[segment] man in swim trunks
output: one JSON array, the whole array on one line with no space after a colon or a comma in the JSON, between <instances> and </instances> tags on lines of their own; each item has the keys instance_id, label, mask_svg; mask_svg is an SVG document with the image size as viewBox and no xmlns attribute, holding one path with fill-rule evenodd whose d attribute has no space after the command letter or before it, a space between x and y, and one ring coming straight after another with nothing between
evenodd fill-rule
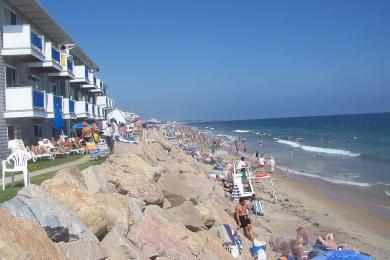
<instances>
[{"instance_id":1,"label":"man in swim trunks","mask_svg":"<svg viewBox=\"0 0 390 260\"><path fill-rule=\"evenodd\" d=\"M244 198L240 198L239 200L239 204L235 207L235 213L236 221L240 228L243 228L244 232L244 234L249 240L253 242L254 239L253 234L253 230L250 218L251 212L251 210Z\"/></svg>"}]
</instances>

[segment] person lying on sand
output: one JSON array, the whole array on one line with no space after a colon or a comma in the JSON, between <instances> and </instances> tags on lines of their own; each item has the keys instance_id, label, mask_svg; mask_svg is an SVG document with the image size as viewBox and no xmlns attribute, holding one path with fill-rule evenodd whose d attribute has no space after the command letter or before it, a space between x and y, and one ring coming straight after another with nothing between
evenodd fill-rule
<instances>
[{"instance_id":1,"label":"person lying on sand","mask_svg":"<svg viewBox=\"0 0 390 260\"><path fill-rule=\"evenodd\" d=\"M356 248L353 247L346 244L337 244L334 239L333 233L329 233L329 234L324 235L317 238L316 244L320 244L327 248L328 249L335 249L333 250L342 249L347 249L355 251L357 251Z\"/></svg>"},{"instance_id":2,"label":"person lying on sand","mask_svg":"<svg viewBox=\"0 0 390 260\"><path fill-rule=\"evenodd\" d=\"M250 218L251 213L251 209L250 208L247 204L244 198L240 198L239 200L239 204L235 207L235 215L237 224L244 230L244 234L249 240L253 242L254 239L253 234L253 230Z\"/></svg>"}]
</instances>

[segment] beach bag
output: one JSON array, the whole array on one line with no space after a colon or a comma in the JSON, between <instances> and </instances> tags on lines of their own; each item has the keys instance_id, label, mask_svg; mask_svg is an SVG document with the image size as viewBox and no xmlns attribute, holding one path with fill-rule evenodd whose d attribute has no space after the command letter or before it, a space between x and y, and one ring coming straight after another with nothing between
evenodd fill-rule
<instances>
[{"instance_id":1,"label":"beach bag","mask_svg":"<svg viewBox=\"0 0 390 260\"><path fill-rule=\"evenodd\" d=\"M257 215L264 216L265 214L265 210L262 203L260 201L256 200L252 201L252 212Z\"/></svg>"}]
</instances>

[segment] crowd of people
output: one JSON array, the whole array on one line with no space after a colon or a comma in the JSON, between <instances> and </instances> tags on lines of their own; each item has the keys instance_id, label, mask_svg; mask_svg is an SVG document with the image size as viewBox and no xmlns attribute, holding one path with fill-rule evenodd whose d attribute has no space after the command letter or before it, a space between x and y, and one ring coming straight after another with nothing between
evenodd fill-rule
<instances>
[{"instance_id":1,"label":"crowd of people","mask_svg":"<svg viewBox=\"0 0 390 260\"><path fill-rule=\"evenodd\" d=\"M329 232L318 237L315 241L311 242L307 233L304 227L298 227L296 231L296 237L272 237L270 244L274 251L280 253L280 259L287 260L295 259L299 260L304 259L310 259L319 254L329 250L342 249L357 250L349 245L341 244L336 242L333 234ZM212 138L196 130L182 126L176 126L170 130L170 135L174 135L176 140L178 140L178 145L189 154L205 163L210 163L216 165L217 158L214 156L216 151L221 146L222 141L218 139ZM243 155L238 162L229 161L224 164L223 169L232 173L235 166L236 170L241 173L253 174L254 172L258 174L267 174L275 172L276 162L271 155L267 160L264 154L261 154L257 151L255 155L256 161L255 167L251 167L250 162L246 161ZM255 196L251 198L246 198L240 197L238 203L235 207L234 212L234 218L237 224L237 228L243 230L244 236L254 243L255 239L253 231L252 217L253 203L256 199ZM229 180L229 176L224 176L216 175L215 182L221 185L225 191L232 194L234 186L233 181ZM231 153L235 147L235 153L239 153L239 150L246 151L245 138L240 138L229 145ZM243 177L251 177L243 174Z\"/></svg>"}]
</instances>

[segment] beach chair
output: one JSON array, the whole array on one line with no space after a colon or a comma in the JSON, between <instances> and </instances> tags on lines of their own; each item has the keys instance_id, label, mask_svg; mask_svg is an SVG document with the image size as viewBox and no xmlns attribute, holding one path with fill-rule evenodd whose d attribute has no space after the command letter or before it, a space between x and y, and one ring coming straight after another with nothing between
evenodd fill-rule
<instances>
[{"instance_id":1,"label":"beach chair","mask_svg":"<svg viewBox=\"0 0 390 260\"><path fill-rule=\"evenodd\" d=\"M2 161L2 178L3 190L5 190L5 173L7 172L11 172L12 174L12 184L14 184L14 173L17 172L23 172L24 180L24 185L27 186L30 182L27 165L28 160L32 159L32 157L30 153L26 151L17 151L13 153L12 153L7 159ZM8 168L7 164L11 164L13 168Z\"/></svg>"},{"instance_id":2,"label":"beach chair","mask_svg":"<svg viewBox=\"0 0 390 260\"><path fill-rule=\"evenodd\" d=\"M9 140L8 145L8 147L12 154L13 153L19 151L25 151L30 153L32 157L33 162L35 162L40 158L42 158L38 155L37 155L26 147L22 139L15 139L13 140Z\"/></svg>"}]
</instances>

